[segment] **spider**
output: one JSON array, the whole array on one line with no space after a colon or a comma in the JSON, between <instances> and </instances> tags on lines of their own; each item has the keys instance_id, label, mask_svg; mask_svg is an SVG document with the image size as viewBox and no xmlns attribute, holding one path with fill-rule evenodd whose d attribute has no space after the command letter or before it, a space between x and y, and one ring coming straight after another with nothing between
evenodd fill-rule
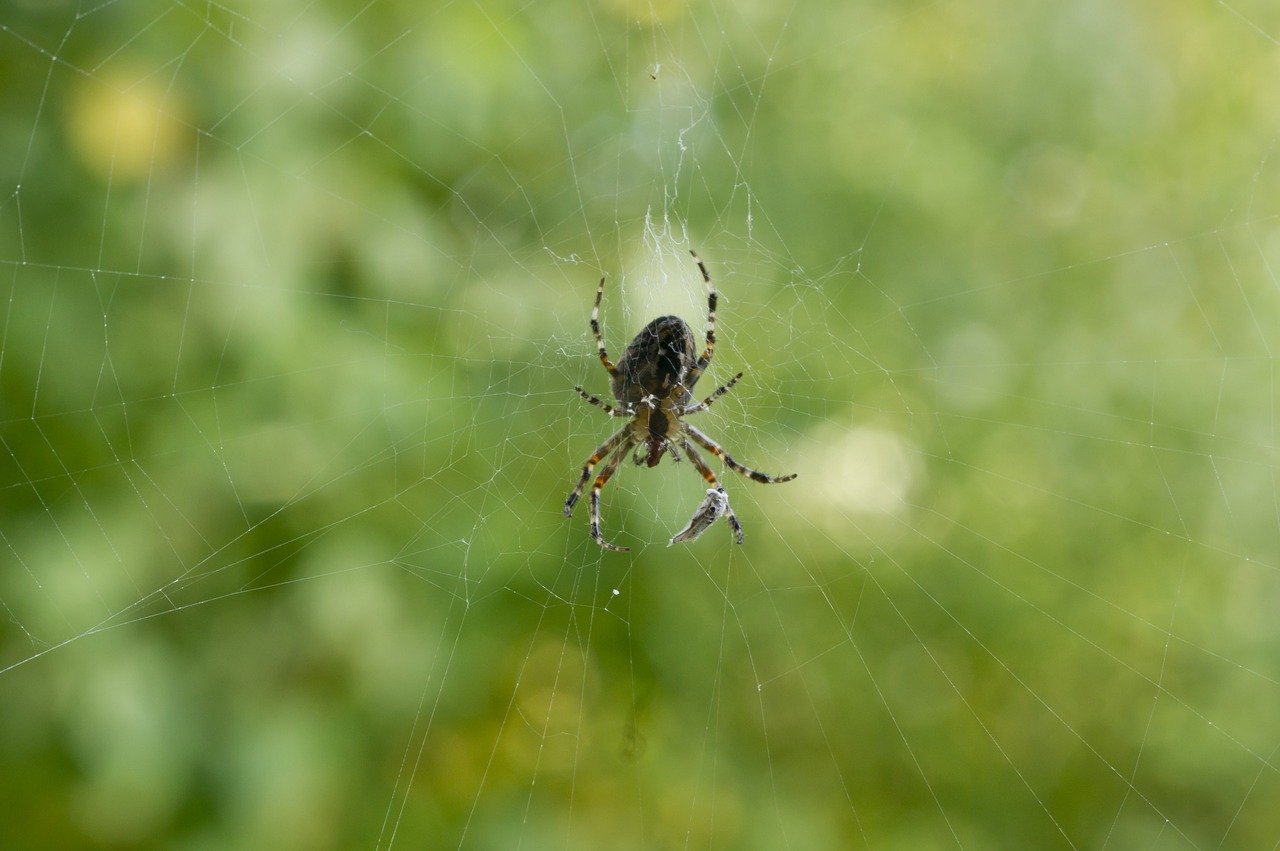
<instances>
[{"instance_id":1,"label":"spider","mask_svg":"<svg viewBox=\"0 0 1280 851\"><path fill-rule=\"evenodd\" d=\"M600 533L599 494L633 447L638 447L633 460L638 465L656 466L667 453L678 463L681 451L711 487L724 493L714 473L692 444L697 444L723 461L732 470L761 483L782 483L796 478L796 474L774 477L737 463L718 443L681 418L707 409L743 377L742 371L700 402L694 403L692 389L712 359L715 342L715 317L717 296L711 277L696 252L690 251L709 290L705 349L698 357L693 333L688 324L677 316L662 316L650 322L635 336L616 364L610 360L600 331L599 314L605 279L600 279L590 322L602 364L608 372L617 406L611 406L578 386L574 390L587 401L613 417L632 418L593 452L584 464L580 478L564 504L564 516L570 517L597 463L608 458L590 489L591 537L605 549L622 552L630 549L607 542ZM743 529L724 497L724 509L738 544L743 543Z\"/></svg>"}]
</instances>

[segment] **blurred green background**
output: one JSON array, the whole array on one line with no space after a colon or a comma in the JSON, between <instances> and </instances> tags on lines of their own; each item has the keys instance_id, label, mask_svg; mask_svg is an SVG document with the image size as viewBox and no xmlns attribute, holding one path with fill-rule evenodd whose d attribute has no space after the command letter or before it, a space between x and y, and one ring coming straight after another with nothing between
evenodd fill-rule
<instances>
[{"instance_id":1,"label":"blurred green background","mask_svg":"<svg viewBox=\"0 0 1280 851\"><path fill-rule=\"evenodd\" d=\"M1280 228L1280 7L1268 2L451 2L7 2L0 9L0 825L5 848L1274 848L1280 839L1280 488L1277 473ZM614 356L650 317L676 312L701 329L706 299L688 248L703 257L722 295L717 356L699 391L747 376L696 423L748 465L799 479L769 488L723 474L747 541L739 548L721 524L692 544L665 546L705 493L690 464L622 468L603 496L605 534L632 552L606 554L589 539L585 504L566 522L560 508L587 454L618 425L571 391L609 392L587 325L596 281L607 275L603 329Z\"/></svg>"}]
</instances>

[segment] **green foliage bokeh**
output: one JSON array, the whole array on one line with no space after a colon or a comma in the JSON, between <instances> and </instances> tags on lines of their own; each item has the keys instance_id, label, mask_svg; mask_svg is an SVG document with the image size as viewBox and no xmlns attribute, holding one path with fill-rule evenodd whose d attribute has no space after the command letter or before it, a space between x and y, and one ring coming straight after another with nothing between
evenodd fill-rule
<instances>
[{"instance_id":1,"label":"green foliage bokeh","mask_svg":"<svg viewBox=\"0 0 1280 851\"><path fill-rule=\"evenodd\" d=\"M306 3L0 3L0 553L0 831L14 848L1273 847L1280 837L1277 766L1279 537L1275 463L1280 86L1280 14L1265 4L1147 3ZM748 538L739 549L719 525L692 545L665 547L704 489L687 464L646 471L627 463L604 495L604 521L629 555L604 554L588 539L585 503L570 522L559 513L584 457L617 425L571 392L608 390L586 325L596 282L606 274L605 335L615 357L643 321L675 311L699 327L706 302L688 248L705 259L722 294L717 361L698 391L747 375L699 424L748 464L799 479L770 489L723 474Z\"/></svg>"}]
</instances>

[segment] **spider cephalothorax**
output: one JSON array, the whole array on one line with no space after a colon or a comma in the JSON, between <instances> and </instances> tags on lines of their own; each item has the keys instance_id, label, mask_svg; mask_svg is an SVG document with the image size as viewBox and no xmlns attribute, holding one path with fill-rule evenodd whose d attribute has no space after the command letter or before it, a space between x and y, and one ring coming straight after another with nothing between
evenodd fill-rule
<instances>
[{"instance_id":1,"label":"spider cephalothorax","mask_svg":"<svg viewBox=\"0 0 1280 851\"><path fill-rule=\"evenodd\" d=\"M616 364L610 361L600 332L599 313L605 278L600 280L590 322L602 364L609 371L616 409L578 387L576 392L613 417L631 417L631 421L597 448L584 465L580 479L564 504L564 515L569 518L597 463L608 457L604 467L597 476L591 490L591 536L603 547L621 552L629 549L606 542L599 531L599 493L631 449L638 446L633 461L654 468L666 453L678 462L681 451L719 495L713 519L719 517L721 504L739 544L744 534L713 472L689 441L696 443L722 460L728 467L759 482L776 483L792 480L796 474L774 478L739 464L705 434L681 418L707 408L743 377L741 372L702 401L695 404L692 389L712 359L715 343L715 316L717 295L705 266L691 250L708 289L708 313L705 348L699 356L693 332L679 316L663 316L652 321L637 334ZM690 536L672 539L692 540L708 522Z\"/></svg>"}]
</instances>

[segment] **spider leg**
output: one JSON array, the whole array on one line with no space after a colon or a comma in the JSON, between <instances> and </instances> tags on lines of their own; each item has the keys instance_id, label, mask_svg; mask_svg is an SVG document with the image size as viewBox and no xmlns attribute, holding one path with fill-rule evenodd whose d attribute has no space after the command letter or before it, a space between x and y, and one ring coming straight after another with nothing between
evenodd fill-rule
<instances>
[{"instance_id":1,"label":"spider leg","mask_svg":"<svg viewBox=\"0 0 1280 851\"><path fill-rule=\"evenodd\" d=\"M695 442L719 458L729 467L736 472L758 482L765 483L782 483L796 478L797 473L783 476L771 476L749 468L733 459L724 449L695 427L686 423L682 423L687 434Z\"/></svg>"},{"instance_id":2,"label":"spider leg","mask_svg":"<svg viewBox=\"0 0 1280 851\"><path fill-rule=\"evenodd\" d=\"M588 402L600 408L612 417L629 417L633 415L630 412L612 407L597 397L588 393L580 386L575 386L575 390Z\"/></svg>"},{"instance_id":3,"label":"spider leg","mask_svg":"<svg viewBox=\"0 0 1280 851\"><path fill-rule=\"evenodd\" d=\"M626 442L621 445L608 460L593 484L590 496L590 519L591 537L603 548L618 552L624 552L629 551L629 547L614 545L603 538L600 531L599 500L600 491L617 469L631 447L632 443Z\"/></svg>"},{"instance_id":4,"label":"spider leg","mask_svg":"<svg viewBox=\"0 0 1280 851\"><path fill-rule=\"evenodd\" d=\"M602 277L599 283L593 309L591 314L590 325L597 344L600 360L612 377L616 372L616 366L608 357L606 347L601 334L599 320L599 312L606 278Z\"/></svg>"},{"instance_id":5,"label":"spider leg","mask_svg":"<svg viewBox=\"0 0 1280 851\"><path fill-rule=\"evenodd\" d=\"M683 437L679 439L681 447L690 461L710 486L724 491L713 472L698 452ZM743 544L744 536L742 527L725 497L725 513L734 534L737 544Z\"/></svg>"},{"instance_id":6,"label":"spider leg","mask_svg":"<svg viewBox=\"0 0 1280 851\"><path fill-rule=\"evenodd\" d=\"M599 461L621 445L624 452L635 444L629 427L624 427L614 434L597 448L584 465L579 481L567 498L564 507L564 517L571 517L573 509L590 477L591 471Z\"/></svg>"},{"instance_id":7,"label":"spider leg","mask_svg":"<svg viewBox=\"0 0 1280 851\"><path fill-rule=\"evenodd\" d=\"M696 262L708 289L708 313L705 350L698 360L693 371L693 375L699 375L711 361L715 344L715 319L717 303L717 294L709 274L704 264L695 252L691 250L690 254Z\"/></svg>"},{"instance_id":8,"label":"spider leg","mask_svg":"<svg viewBox=\"0 0 1280 851\"><path fill-rule=\"evenodd\" d=\"M701 402L685 408L679 412L681 416L703 411L710 407L712 403L726 393L743 377L744 373L740 372L727 383L721 386L709 396Z\"/></svg>"}]
</instances>

